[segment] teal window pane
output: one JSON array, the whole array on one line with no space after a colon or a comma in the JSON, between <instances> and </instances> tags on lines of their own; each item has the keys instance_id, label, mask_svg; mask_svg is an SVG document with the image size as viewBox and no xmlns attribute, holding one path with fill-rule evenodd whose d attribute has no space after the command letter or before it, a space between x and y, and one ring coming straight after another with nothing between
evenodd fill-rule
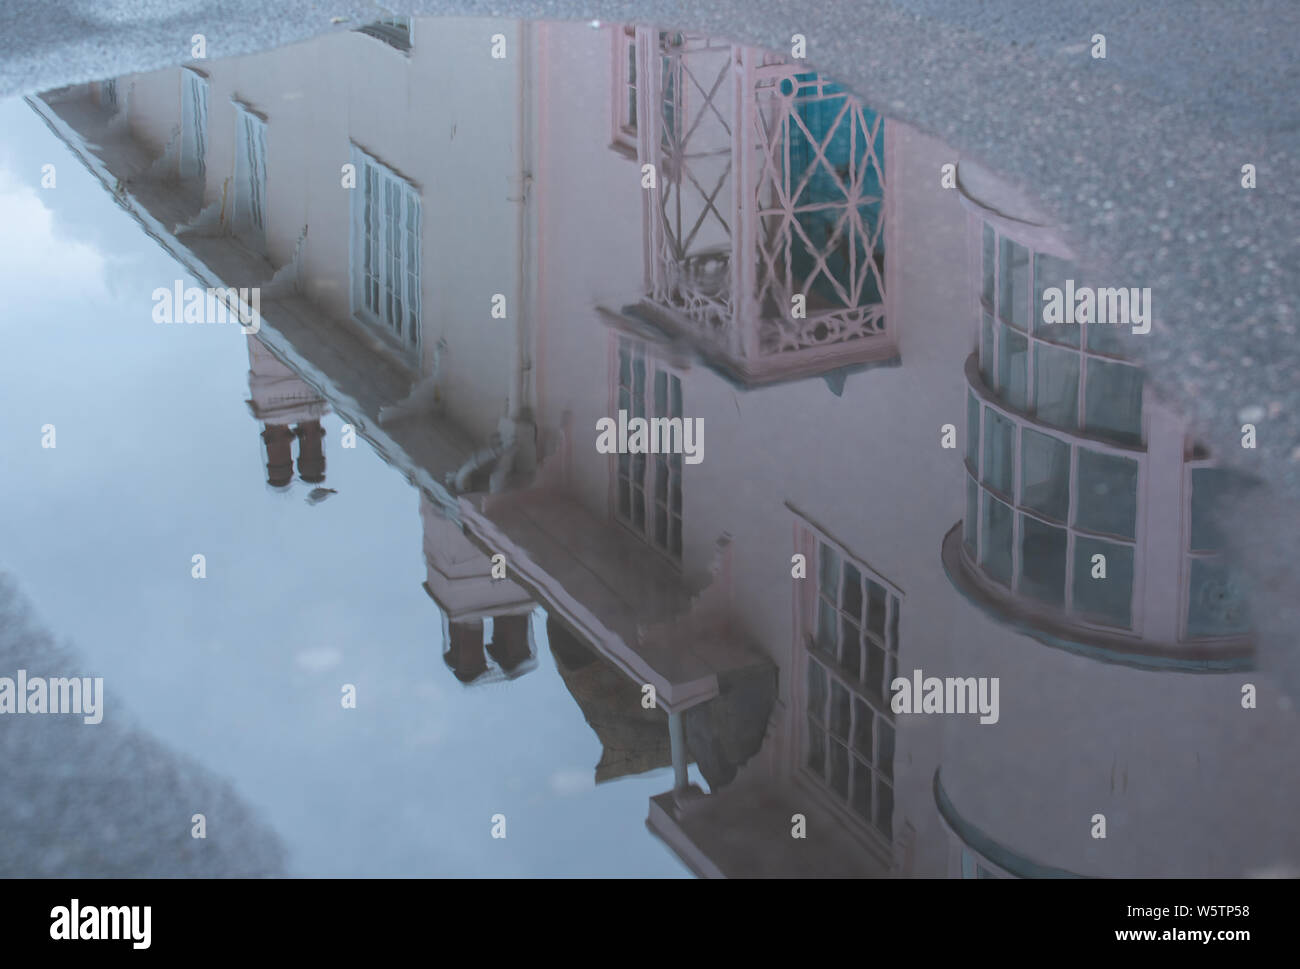
<instances>
[{"instance_id":1,"label":"teal window pane","mask_svg":"<svg viewBox=\"0 0 1300 969\"><path fill-rule=\"evenodd\" d=\"M1073 430L1078 428L1078 400L1080 357L1077 353L1038 342L1035 346L1035 413L1039 420L1063 429Z\"/></svg>"},{"instance_id":2,"label":"teal window pane","mask_svg":"<svg viewBox=\"0 0 1300 969\"><path fill-rule=\"evenodd\" d=\"M1075 542L1073 590L1073 606L1076 613L1095 621L1125 628L1130 628L1134 567L1134 547L1076 535ZM1105 578L1093 578L1095 554L1104 556Z\"/></svg>"},{"instance_id":3,"label":"teal window pane","mask_svg":"<svg viewBox=\"0 0 1300 969\"><path fill-rule=\"evenodd\" d=\"M1071 310L1064 302L1066 280L1073 277L1074 268L1069 262L1050 255L1037 254L1035 258L1034 331L1040 338L1077 348L1080 344L1080 325L1067 322L1051 324L1044 323L1044 292L1050 288L1056 288L1062 292L1062 314L1064 319L1072 319Z\"/></svg>"},{"instance_id":4,"label":"teal window pane","mask_svg":"<svg viewBox=\"0 0 1300 969\"><path fill-rule=\"evenodd\" d=\"M1027 329L1029 294L1029 257L1026 248L1003 237L1000 241L999 276L1000 285L999 304L999 318L1022 329Z\"/></svg>"},{"instance_id":5,"label":"teal window pane","mask_svg":"<svg viewBox=\"0 0 1300 969\"><path fill-rule=\"evenodd\" d=\"M968 391L966 435L966 459L970 468L978 472L980 431L980 410L978 401L974 395Z\"/></svg>"},{"instance_id":6,"label":"teal window pane","mask_svg":"<svg viewBox=\"0 0 1300 969\"><path fill-rule=\"evenodd\" d=\"M1070 447L1065 443L1045 434L1026 428L1022 432L1021 461L1021 505L1063 523L1067 521L1069 508L1070 464Z\"/></svg>"},{"instance_id":7,"label":"teal window pane","mask_svg":"<svg viewBox=\"0 0 1300 969\"><path fill-rule=\"evenodd\" d=\"M1191 474L1192 489L1191 506L1190 549L1194 551L1212 551L1223 547L1225 538L1219 519L1219 509L1229 491L1232 479L1230 473L1218 468L1195 468Z\"/></svg>"},{"instance_id":8,"label":"teal window pane","mask_svg":"<svg viewBox=\"0 0 1300 969\"><path fill-rule=\"evenodd\" d=\"M985 492L982 496L983 504L982 530L984 537L984 546L981 564L988 575L1000 583L1009 586L1012 578L1012 513L1010 507Z\"/></svg>"},{"instance_id":9,"label":"teal window pane","mask_svg":"<svg viewBox=\"0 0 1300 969\"><path fill-rule=\"evenodd\" d=\"M1053 526L1021 514L1021 574L1019 592L1049 604L1064 607L1067 553L1067 534L1065 529Z\"/></svg>"},{"instance_id":10,"label":"teal window pane","mask_svg":"<svg viewBox=\"0 0 1300 969\"><path fill-rule=\"evenodd\" d=\"M999 356L998 377L999 397L1011 407L1023 413L1028 408L1027 389L1028 338L1013 329L1002 327L999 336Z\"/></svg>"},{"instance_id":11,"label":"teal window pane","mask_svg":"<svg viewBox=\"0 0 1300 969\"><path fill-rule=\"evenodd\" d=\"M969 554L973 557L977 556L978 503L979 489L973 477L967 476L966 483L966 514L963 532L963 539Z\"/></svg>"},{"instance_id":12,"label":"teal window pane","mask_svg":"<svg viewBox=\"0 0 1300 969\"><path fill-rule=\"evenodd\" d=\"M1076 526L1092 531L1112 534L1131 539L1135 537L1138 478L1138 462L1133 459L1098 453L1086 448L1079 449L1078 464Z\"/></svg>"},{"instance_id":13,"label":"teal window pane","mask_svg":"<svg viewBox=\"0 0 1300 969\"><path fill-rule=\"evenodd\" d=\"M995 261L995 233L989 225L984 224L982 228L982 300L984 305L991 309L994 305Z\"/></svg>"},{"instance_id":14,"label":"teal window pane","mask_svg":"<svg viewBox=\"0 0 1300 969\"><path fill-rule=\"evenodd\" d=\"M983 479L984 483L1008 496L1012 495L1015 424L992 409L986 407L984 413L984 446Z\"/></svg>"},{"instance_id":15,"label":"teal window pane","mask_svg":"<svg viewBox=\"0 0 1300 969\"><path fill-rule=\"evenodd\" d=\"M1234 570L1219 561L1193 558L1191 562L1188 610L1188 636L1196 638L1245 634L1249 628L1245 593L1241 576Z\"/></svg>"},{"instance_id":16,"label":"teal window pane","mask_svg":"<svg viewBox=\"0 0 1300 969\"><path fill-rule=\"evenodd\" d=\"M1085 392L1086 410L1085 429L1121 443L1136 444L1141 442L1143 372L1136 367L1093 359L1087 364L1087 384Z\"/></svg>"},{"instance_id":17,"label":"teal window pane","mask_svg":"<svg viewBox=\"0 0 1300 969\"><path fill-rule=\"evenodd\" d=\"M993 376L994 372L994 323L992 317L987 313L982 316L980 362L980 372L982 380L987 387L992 388L996 386Z\"/></svg>"}]
</instances>

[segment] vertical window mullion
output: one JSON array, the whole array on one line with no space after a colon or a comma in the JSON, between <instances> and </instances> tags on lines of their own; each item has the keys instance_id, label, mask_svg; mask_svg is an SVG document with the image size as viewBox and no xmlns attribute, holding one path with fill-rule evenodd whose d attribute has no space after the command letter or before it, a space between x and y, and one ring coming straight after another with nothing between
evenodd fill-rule
<instances>
[{"instance_id":1,"label":"vertical window mullion","mask_svg":"<svg viewBox=\"0 0 1300 969\"><path fill-rule=\"evenodd\" d=\"M1075 531L1078 497L1076 484L1079 446L1070 445L1070 462L1068 486L1067 531L1067 547L1065 603L1067 614L1073 614L1073 604Z\"/></svg>"}]
</instances>

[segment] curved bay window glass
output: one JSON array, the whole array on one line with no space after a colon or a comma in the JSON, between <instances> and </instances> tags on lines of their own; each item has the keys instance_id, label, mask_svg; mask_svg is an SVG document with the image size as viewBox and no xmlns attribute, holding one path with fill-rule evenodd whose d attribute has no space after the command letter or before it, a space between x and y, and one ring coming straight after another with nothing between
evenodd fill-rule
<instances>
[{"instance_id":1,"label":"curved bay window glass","mask_svg":"<svg viewBox=\"0 0 1300 969\"><path fill-rule=\"evenodd\" d=\"M1105 324L1043 323L1044 290L1055 287L1063 290L1076 273L1069 262L1049 253L1037 252L1002 234L986 223L982 225L981 256L981 288L980 375L985 385L1008 407L1059 429L1079 432L1121 445L1136 446L1143 444L1143 371L1120 357L1124 339L1122 328Z\"/></svg>"},{"instance_id":2,"label":"curved bay window glass","mask_svg":"<svg viewBox=\"0 0 1300 969\"><path fill-rule=\"evenodd\" d=\"M1220 554L1225 542L1219 515L1224 500L1245 483L1241 477L1225 469L1199 464L1188 468L1191 495L1185 574L1186 585L1185 616L1186 638L1199 640L1235 637L1248 633L1249 625L1243 579L1239 571L1228 564Z\"/></svg>"},{"instance_id":3,"label":"curved bay window glass","mask_svg":"<svg viewBox=\"0 0 1300 969\"><path fill-rule=\"evenodd\" d=\"M987 576L1010 591L1062 610L1083 621L1130 629L1136 551L1140 454L1081 439L1058 437L968 390L966 517L962 534L969 555ZM1102 564L1106 581L1094 581Z\"/></svg>"}]
</instances>

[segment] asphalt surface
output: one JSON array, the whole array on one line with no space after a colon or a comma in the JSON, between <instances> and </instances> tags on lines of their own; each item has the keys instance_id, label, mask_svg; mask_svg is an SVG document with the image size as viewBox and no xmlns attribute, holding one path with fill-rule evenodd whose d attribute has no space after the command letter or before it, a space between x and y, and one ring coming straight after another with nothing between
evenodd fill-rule
<instances>
[{"instance_id":1,"label":"asphalt surface","mask_svg":"<svg viewBox=\"0 0 1300 969\"><path fill-rule=\"evenodd\" d=\"M1258 474L1270 487L1237 504L1236 540L1251 553L1263 665L1289 666L1291 683L1300 684L1291 631L1300 619L1300 573L1291 558L1300 537L1300 357L1296 344L1300 188L1297 183L1300 4L1286 0L1190 0L1135 4L1130 0L941 2L937 0L859 0L798 4L771 2L452 2L400 4L413 14L656 22L786 51L794 32L808 38L808 63L853 88L875 108L926 130L1025 188L1065 227L1084 261L1118 285L1152 287L1155 325L1139 347L1157 389L1189 416L1218 459ZM182 0L172 3L89 0L20 4L0 4L0 96L161 67L189 58L190 35L204 34L210 59L265 49L373 20L374 4ZM1248 419L1258 427L1258 448L1241 448L1241 424ZM1089 49L1095 32L1106 37L1107 57L1094 60ZM1256 188L1241 187L1242 165L1256 166Z\"/></svg>"}]
</instances>

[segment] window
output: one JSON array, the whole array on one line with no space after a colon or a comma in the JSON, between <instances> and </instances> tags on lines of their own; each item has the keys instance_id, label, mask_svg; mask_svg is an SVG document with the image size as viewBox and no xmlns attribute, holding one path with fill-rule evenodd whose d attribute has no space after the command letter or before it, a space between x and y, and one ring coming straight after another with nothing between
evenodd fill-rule
<instances>
[{"instance_id":1,"label":"window","mask_svg":"<svg viewBox=\"0 0 1300 969\"><path fill-rule=\"evenodd\" d=\"M682 554L682 453L617 454L615 516L676 562L680 562ZM620 336L618 351L617 407L629 418L683 418L681 378L648 358L644 344Z\"/></svg>"},{"instance_id":2,"label":"window","mask_svg":"<svg viewBox=\"0 0 1300 969\"><path fill-rule=\"evenodd\" d=\"M897 592L838 547L819 537L817 555L817 610L815 632L808 645L805 692L806 745L804 754L807 771L863 822L888 839L892 837L895 732L888 685L897 674L898 629L900 602Z\"/></svg>"},{"instance_id":3,"label":"window","mask_svg":"<svg viewBox=\"0 0 1300 969\"><path fill-rule=\"evenodd\" d=\"M265 120L252 112L247 106L236 102L236 158L234 214L235 234L258 251L264 251L266 243L265 209L267 164Z\"/></svg>"},{"instance_id":4,"label":"window","mask_svg":"<svg viewBox=\"0 0 1300 969\"><path fill-rule=\"evenodd\" d=\"M613 79L612 120L612 146L628 153L635 153L638 128L637 97L638 69L637 45L635 28L630 26L613 28L613 44L612 75Z\"/></svg>"},{"instance_id":5,"label":"window","mask_svg":"<svg viewBox=\"0 0 1300 969\"><path fill-rule=\"evenodd\" d=\"M404 52L410 50L412 46L412 31L410 17L397 15L388 15L357 29L361 32L383 41L391 47Z\"/></svg>"},{"instance_id":6,"label":"window","mask_svg":"<svg viewBox=\"0 0 1300 969\"><path fill-rule=\"evenodd\" d=\"M984 383L1007 407L1064 430L1082 431L1122 445L1142 444L1142 397L1144 380L1142 370L1120 358L1125 337L1120 328L1112 325L1042 324L1043 291L1051 287L1064 288L1065 280L1075 275L1071 264L1050 254L1034 252L983 223L981 245L981 289L980 373Z\"/></svg>"},{"instance_id":7,"label":"window","mask_svg":"<svg viewBox=\"0 0 1300 969\"><path fill-rule=\"evenodd\" d=\"M357 317L386 333L407 350L417 353L420 342L421 310L420 252L422 228L420 194L411 183L354 145L352 158L357 170L358 186L352 193L352 247L351 251L353 310Z\"/></svg>"},{"instance_id":8,"label":"window","mask_svg":"<svg viewBox=\"0 0 1300 969\"><path fill-rule=\"evenodd\" d=\"M967 553L991 579L1018 594L1069 613L1081 620L1130 629L1136 550L1140 456L1132 452L1063 439L1032 426L968 391L966 516L962 533ZM1093 555L1105 556L1106 579L1093 579Z\"/></svg>"},{"instance_id":9,"label":"window","mask_svg":"<svg viewBox=\"0 0 1300 969\"><path fill-rule=\"evenodd\" d=\"M180 164L180 178L204 178L206 171L206 152L208 117L208 82L206 77L191 69L183 69L182 74L183 89L182 96L182 146Z\"/></svg>"},{"instance_id":10,"label":"window","mask_svg":"<svg viewBox=\"0 0 1300 969\"><path fill-rule=\"evenodd\" d=\"M1189 536L1185 571L1187 586L1185 618L1187 639L1210 639L1245 635L1249 630L1242 575L1219 555L1225 543L1219 516L1223 501L1246 482L1226 469L1203 465L1189 467L1190 489Z\"/></svg>"}]
</instances>

